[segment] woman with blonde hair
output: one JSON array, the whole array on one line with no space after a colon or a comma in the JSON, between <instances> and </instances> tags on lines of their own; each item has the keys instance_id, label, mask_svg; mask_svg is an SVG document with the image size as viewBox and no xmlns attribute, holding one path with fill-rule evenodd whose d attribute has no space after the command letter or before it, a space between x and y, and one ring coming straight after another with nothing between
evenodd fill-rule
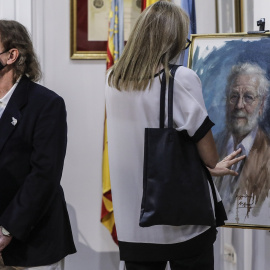
<instances>
[{"instance_id":1,"label":"woman with blonde hair","mask_svg":"<svg viewBox=\"0 0 270 270\"><path fill-rule=\"evenodd\" d=\"M188 34L189 19L185 12L178 6L168 1L159 1L144 10L137 21L123 52L118 62L109 70L105 94L108 126L108 142L110 175L116 227L118 237L120 253L120 259L125 262L127 270L164 270L168 260L172 270L187 269L193 269L208 270L213 269L213 244L216 238L216 229L210 226L194 225L176 226L160 225L144 228L139 226L140 213L143 188L144 131L146 127L159 127L159 114L161 78L164 73L168 81L170 74L169 63L174 63L185 48ZM173 120L176 130L186 130L191 137L196 135L199 139L197 145L200 156L204 163L216 174L235 173L227 168L233 162L237 162L234 158L239 151L230 156L216 169L218 156L211 131L212 123L209 118L206 110L202 94L201 83L197 75L190 69L181 66L176 70L174 82Z\"/></svg>"}]
</instances>

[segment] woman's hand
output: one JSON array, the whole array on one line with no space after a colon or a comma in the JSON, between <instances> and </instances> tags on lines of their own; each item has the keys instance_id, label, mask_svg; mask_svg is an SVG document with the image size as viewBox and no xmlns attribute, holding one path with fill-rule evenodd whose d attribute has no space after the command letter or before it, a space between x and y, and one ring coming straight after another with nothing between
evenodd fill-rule
<instances>
[{"instance_id":1,"label":"woman's hand","mask_svg":"<svg viewBox=\"0 0 270 270\"><path fill-rule=\"evenodd\" d=\"M216 167L212 169L208 168L212 176L218 176L231 175L236 176L239 174L235 171L230 169L231 166L244 159L247 156L243 155L238 157L235 157L241 152L241 148L238 149L227 156L221 161L217 163Z\"/></svg>"}]
</instances>

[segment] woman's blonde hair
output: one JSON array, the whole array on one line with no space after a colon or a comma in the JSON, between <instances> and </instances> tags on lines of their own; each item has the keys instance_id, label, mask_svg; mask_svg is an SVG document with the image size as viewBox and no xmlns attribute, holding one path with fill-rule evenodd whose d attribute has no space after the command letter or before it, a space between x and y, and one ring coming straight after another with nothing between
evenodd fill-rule
<instances>
[{"instance_id":1,"label":"woman's blonde hair","mask_svg":"<svg viewBox=\"0 0 270 270\"><path fill-rule=\"evenodd\" d=\"M185 48L186 40L188 35L189 19L186 13L178 6L167 1L159 1L144 10L139 17L130 35L129 39L119 60L109 71L109 85L121 90L145 90L150 82L150 87L159 68L164 67L167 81L170 75L169 66L169 62L180 55L181 51Z\"/></svg>"}]
</instances>

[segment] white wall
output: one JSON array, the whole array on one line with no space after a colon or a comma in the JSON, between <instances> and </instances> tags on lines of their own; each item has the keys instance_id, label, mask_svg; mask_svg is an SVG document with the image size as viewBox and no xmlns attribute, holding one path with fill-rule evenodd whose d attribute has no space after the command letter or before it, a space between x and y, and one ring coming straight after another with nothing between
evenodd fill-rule
<instances>
[{"instance_id":1,"label":"white wall","mask_svg":"<svg viewBox=\"0 0 270 270\"><path fill-rule=\"evenodd\" d=\"M3 18L11 19L15 19L19 21L28 28L31 33L32 27L32 17L30 12L31 12L32 1L30 0L8 0L10 1L4 0L0 0L0 18L5 19Z\"/></svg>"},{"instance_id":2,"label":"white wall","mask_svg":"<svg viewBox=\"0 0 270 270\"><path fill-rule=\"evenodd\" d=\"M63 178L63 186L65 193L78 253L67 258L66 263L66 270L83 269L106 269L111 270L118 269L119 262L117 248L111 239L109 232L100 224L101 200L101 167L103 142L104 100L104 85L106 68L105 60L69 60L70 36L69 0L45 0L43 4L43 10L38 10L38 15L44 11L44 37L43 41L44 51L44 84L58 93L65 99L68 113L68 146Z\"/></svg>"},{"instance_id":3,"label":"white wall","mask_svg":"<svg viewBox=\"0 0 270 270\"><path fill-rule=\"evenodd\" d=\"M216 33L216 15L215 4L215 0L202 0L204 1L196 0L195 3L196 12L197 32L199 34L207 34Z\"/></svg>"}]
</instances>

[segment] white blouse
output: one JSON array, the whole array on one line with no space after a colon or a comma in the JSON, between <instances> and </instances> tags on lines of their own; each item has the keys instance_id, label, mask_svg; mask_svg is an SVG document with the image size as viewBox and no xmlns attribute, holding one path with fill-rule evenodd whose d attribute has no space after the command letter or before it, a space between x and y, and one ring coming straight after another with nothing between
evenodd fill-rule
<instances>
[{"instance_id":1,"label":"white blouse","mask_svg":"<svg viewBox=\"0 0 270 270\"><path fill-rule=\"evenodd\" d=\"M113 205L117 232L119 241L143 243L169 244L182 242L190 239L206 231L211 227L205 226L176 226L160 225L144 228L140 227L139 223L143 185L144 132L146 127L153 128L159 127L160 89L160 80L158 76L154 79L152 86L144 91L119 91L111 87L106 84L105 94L106 100L108 143L110 175ZM173 116L175 125L178 131L186 129L190 136L193 136L204 121L208 114L203 99L201 82L195 72L190 69L181 66L177 70L175 75L173 109ZM166 106L165 117L165 124L167 124L167 108Z\"/></svg>"}]
</instances>

